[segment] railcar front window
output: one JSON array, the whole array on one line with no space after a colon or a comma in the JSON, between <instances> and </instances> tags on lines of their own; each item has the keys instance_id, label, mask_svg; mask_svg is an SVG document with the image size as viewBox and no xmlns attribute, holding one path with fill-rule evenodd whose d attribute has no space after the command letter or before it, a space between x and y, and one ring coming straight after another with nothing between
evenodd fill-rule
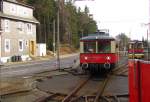
<instances>
[{"instance_id":1,"label":"railcar front window","mask_svg":"<svg viewBox=\"0 0 150 102\"><path fill-rule=\"evenodd\" d=\"M131 49L135 48L135 45L133 44L129 44L129 49Z\"/></svg>"},{"instance_id":2,"label":"railcar front window","mask_svg":"<svg viewBox=\"0 0 150 102\"><path fill-rule=\"evenodd\" d=\"M98 53L111 53L111 42L109 41L99 41L98 44Z\"/></svg>"},{"instance_id":3,"label":"railcar front window","mask_svg":"<svg viewBox=\"0 0 150 102\"><path fill-rule=\"evenodd\" d=\"M96 42L84 42L84 52L87 53L96 53Z\"/></svg>"},{"instance_id":4,"label":"railcar front window","mask_svg":"<svg viewBox=\"0 0 150 102\"><path fill-rule=\"evenodd\" d=\"M143 48L143 44L142 43L138 43L137 45L137 49L142 49Z\"/></svg>"}]
</instances>

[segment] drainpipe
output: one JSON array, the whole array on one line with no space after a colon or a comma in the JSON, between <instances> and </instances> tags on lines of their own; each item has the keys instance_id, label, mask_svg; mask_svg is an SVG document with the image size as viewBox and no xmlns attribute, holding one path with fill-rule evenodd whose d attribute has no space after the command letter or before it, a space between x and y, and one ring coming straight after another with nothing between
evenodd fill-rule
<instances>
[{"instance_id":1,"label":"drainpipe","mask_svg":"<svg viewBox=\"0 0 150 102\"><path fill-rule=\"evenodd\" d=\"M1 63L1 58L2 46L2 33L1 20L1 16L0 18L0 61Z\"/></svg>"},{"instance_id":2,"label":"drainpipe","mask_svg":"<svg viewBox=\"0 0 150 102\"><path fill-rule=\"evenodd\" d=\"M0 34L0 73L1 75L1 42L2 44L1 39L1 31ZM0 95L0 102L2 101L2 97ZM0 82L1 84L1 80L0 78ZM1 21L1 17L0 19ZM1 22L0 24L1 26ZM1 77L2 76L0 76L0 77Z\"/></svg>"},{"instance_id":3,"label":"drainpipe","mask_svg":"<svg viewBox=\"0 0 150 102\"><path fill-rule=\"evenodd\" d=\"M1 6L0 10L3 14L3 0L0 0L0 6Z\"/></svg>"},{"instance_id":4,"label":"drainpipe","mask_svg":"<svg viewBox=\"0 0 150 102\"><path fill-rule=\"evenodd\" d=\"M2 42L1 39L2 41L1 36L2 36L1 29L1 16L0 19L0 74L1 72L1 50ZM3 9L2 4L2 0L0 0L0 7L1 5L0 11L2 11L2 7ZM0 95L0 100L1 101L2 101L1 98L2 99ZM1 84L1 79L0 82ZM0 75L0 77L1 77L1 76Z\"/></svg>"},{"instance_id":5,"label":"drainpipe","mask_svg":"<svg viewBox=\"0 0 150 102\"><path fill-rule=\"evenodd\" d=\"M2 31L1 33L2 30L1 27L2 29L1 24L1 16L0 19L0 63L1 61L1 57L2 45L2 37L1 39L2 35ZM1 6L0 11L1 12L3 12L3 0L0 0L0 8Z\"/></svg>"},{"instance_id":6,"label":"drainpipe","mask_svg":"<svg viewBox=\"0 0 150 102\"><path fill-rule=\"evenodd\" d=\"M1 44L2 44L2 39L1 36L2 38L2 33L1 20L1 16L0 18L0 44ZM2 46L0 45L0 46L0 50ZM1 52L0 55L1 57Z\"/></svg>"}]
</instances>

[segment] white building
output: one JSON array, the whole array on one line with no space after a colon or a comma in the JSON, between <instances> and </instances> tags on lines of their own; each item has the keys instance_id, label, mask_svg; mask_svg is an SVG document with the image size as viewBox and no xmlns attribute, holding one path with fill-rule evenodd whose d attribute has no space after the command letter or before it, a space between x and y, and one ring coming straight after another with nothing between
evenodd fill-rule
<instances>
[{"instance_id":1,"label":"white building","mask_svg":"<svg viewBox=\"0 0 150 102\"><path fill-rule=\"evenodd\" d=\"M12 56L21 56L23 60L24 60L30 57L31 56L36 56L36 24L40 23L34 18L33 13L33 7L25 4L20 3L15 0L0 0L0 39L0 60L3 62L7 62L11 60Z\"/></svg>"}]
</instances>

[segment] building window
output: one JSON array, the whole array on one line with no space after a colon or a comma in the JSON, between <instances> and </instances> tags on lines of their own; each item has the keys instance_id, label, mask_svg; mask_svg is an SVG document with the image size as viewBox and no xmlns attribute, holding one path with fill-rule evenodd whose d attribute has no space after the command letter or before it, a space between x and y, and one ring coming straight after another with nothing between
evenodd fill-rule
<instances>
[{"instance_id":1,"label":"building window","mask_svg":"<svg viewBox=\"0 0 150 102\"><path fill-rule=\"evenodd\" d=\"M9 32L10 30L10 21L8 20L4 20L4 28L5 32Z\"/></svg>"},{"instance_id":2,"label":"building window","mask_svg":"<svg viewBox=\"0 0 150 102\"><path fill-rule=\"evenodd\" d=\"M32 33L32 24L27 23L27 33Z\"/></svg>"},{"instance_id":3,"label":"building window","mask_svg":"<svg viewBox=\"0 0 150 102\"><path fill-rule=\"evenodd\" d=\"M24 23L22 22L18 22L18 28L19 32L23 32L24 30Z\"/></svg>"},{"instance_id":4,"label":"building window","mask_svg":"<svg viewBox=\"0 0 150 102\"><path fill-rule=\"evenodd\" d=\"M12 14L16 14L16 6L13 4L10 5L10 10Z\"/></svg>"},{"instance_id":5,"label":"building window","mask_svg":"<svg viewBox=\"0 0 150 102\"><path fill-rule=\"evenodd\" d=\"M5 52L10 52L10 39L5 39Z\"/></svg>"},{"instance_id":6,"label":"building window","mask_svg":"<svg viewBox=\"0 0 150 102\"><path fill-rule=\"evenodd\" d=\"M28 46L28 40L25 40L25 46Z\"/></svg>"},{"instance_id":7,"label":"building window","mask_svg":"<svg viewBox=\"0 0 150 102\"><path fill-rule=\"evenodd\" d=\"M19 40L19 51L23 51L23 40Z\"/></svg>"},{"instance_id":8,"label":"building window","mask_svg":"<svg viewBox=\"0 0 150 102\"><path fill-rule=\"evenodd\" d=\"M27 17L27 15L28 13L26 8L24 8L23 13L23 15Z\"/></svg>"}]
</instances>

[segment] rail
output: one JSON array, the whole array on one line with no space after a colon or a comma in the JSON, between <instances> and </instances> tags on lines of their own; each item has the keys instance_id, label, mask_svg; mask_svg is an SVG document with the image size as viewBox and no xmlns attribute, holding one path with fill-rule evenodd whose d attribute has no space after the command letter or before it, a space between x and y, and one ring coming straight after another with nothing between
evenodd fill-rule
<instances>
[{"instance_id":1,"label":"rail","mask_svg":"<svg viewBox=\"0 0 150 102\"><path fill-rule=\"evenodd\" d=\"M89 77L82 82L71 92L61 101L64 102L69 102L71 99L73 95L74 97L76 93L89 81L90 77Z\"/></svg>"},{"instance_id":2,"label":"rail","mask_svg":"<svg viewBox=\"0 0 150 102\"><path fill-rule=\"evenodd\" d=\"M111 76L109 74L108 77L104 78L106 79L104 80L102 85L100 85L100 88L99 88L96 96L94 102L99 102L100 97L102 96L106 86Z\"/></svg>"}]
</instances>

